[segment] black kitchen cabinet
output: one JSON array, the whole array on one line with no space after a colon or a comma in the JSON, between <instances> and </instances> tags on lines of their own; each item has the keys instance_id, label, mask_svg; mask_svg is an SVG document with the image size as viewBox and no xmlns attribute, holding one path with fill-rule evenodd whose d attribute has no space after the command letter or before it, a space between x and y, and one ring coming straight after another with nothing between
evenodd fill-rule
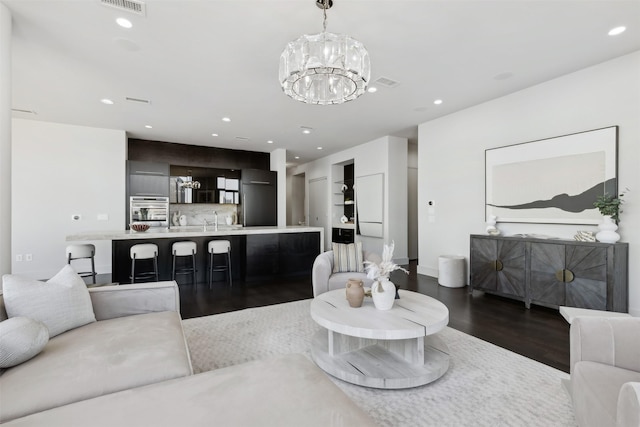
<instances>
[{"instance_id":1,"label":"black kitchen cabinet","mask_svg":"<svg viewBox=\"0 0 640 427\"><path fill-rule=\"evenodd\" d=\"M355 234L355 230L353 229L334 227L332 230L332 242L335 243L344 243L342 244L354 243Z\"/></svg>"},{"instance_id":2,"label":"black kitchen cabinet","mask_svg":"<svg viewBox=\"0 0 640 427\"><path fill-rule=\"evenodd\" d=\"M280 258L279 257L279 234L259 234L255 235L246 235L246 255L245 280L252 280L264 277L268 277L276 275L279 271Z\"/></svg>"},{"instance_id":3,"label":"black kitchen cabinet","mask_svg":"<svg viewBox=\"0 0 640 427\"><path fill-rule=\"evenodd\" d=\"M470 264L471 270L470 291L477 289L525 301L527 309L532 303L554 308L566 306L621 312L628 312L628 243L607 244L596 242L580 242L568 240L472 235L470 244L471 248Z\"/></svg>"},{"instance_id":4,"label":"black kitchen cabinet","mask_svg":"<svg viewBox=\"0 0 640 427\"><path fill-rule=\"evenodd\" d=\"M241 171L241 193L240 197L241 211L241 221L244 226L273 226L277 225L277 173L272 171L249 169L245 169Z\"/></svg>"},{"instance_id":5,"label":"black kitchen cabinet","mask_svg":"<svg viewBox=\"0 0 640 427\"><path fill-rule=\"evenodd\" d=\"M237 235L203 235L199 236L112 240L112 281L122 283L130 283L129 277L131 268L130 249L133 245L143 243L154 243L159 247L158 264L160 280L171 280L171 270L172 264L171 245L177 241L191 240L197 243L196 266L198 283L206 283L209 256L207 248L210 240L222 239L231 241L232 275L234 281L255 281L287 276L307 275L310 279L313 262L320 253L320 232L277 233ZM180 285L190 281L190 275L177 277ZM214 277L214 281L225 281L224 273L217 273Z\"/></svg>"},{"instance_id":6,"label":"black kitchen cabinet","mask_svg":"<svg viewBox=\"0 0 640 427\"><path fill-rule=\"evenodd\" d=\"M128 190L128 196L142 196L165 197L169 197L169 164L161 163L134 161L127 161Z\"/></svg>"}]
</instances>

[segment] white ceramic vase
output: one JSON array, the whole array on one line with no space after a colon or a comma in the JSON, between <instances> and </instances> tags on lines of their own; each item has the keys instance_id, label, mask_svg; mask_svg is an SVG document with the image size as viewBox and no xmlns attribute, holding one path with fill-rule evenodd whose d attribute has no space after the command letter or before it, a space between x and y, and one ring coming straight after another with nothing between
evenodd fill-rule
<instances>
[{"instance_id":1,"label":"white ceramic vase","mask_svg":"<svg viewBox=\"0 0 640 427\"><path fill-rule=\"evenodd\" d=\"M487 234L492 235L499 235L501 231L497 229L496 225L497 221L497 217L495 215L491 215L487 221L486 222L487 225L486 230Z\"/></svg>"},{"instance_id":2,"label":"white ceramic vase","mask_svg":"<svg viewBox=\"0 0 640 427\"><path fill-rule=\"evenodd\" d=\"M374 282L371 289L372 297L374 305L378 310L388 310L392 308L395 300L396 290L395 286L390 280L382 277L379 281Z\"/></svg>"},{"instance_id":3,"label":"white ceramic vase","mask_svg":"<svg viewBox=\"0 0 640 427\"><path fill-rule=\"evenodd\" d=\"M600 231L596 234L596 238L599 242L608 243L616 243L620 239L620 235L615 231L619 228L613 221L610 215L603 215L603 220L598 226Z\"/></svg>"}]
</instances>

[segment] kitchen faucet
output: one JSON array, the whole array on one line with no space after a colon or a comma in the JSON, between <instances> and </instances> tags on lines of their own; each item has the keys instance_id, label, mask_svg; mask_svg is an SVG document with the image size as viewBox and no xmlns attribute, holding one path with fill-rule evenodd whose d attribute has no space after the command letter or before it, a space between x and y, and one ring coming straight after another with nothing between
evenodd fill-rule
<instances>
[{"instance_id":1,"label":"kitchen faucet","mask_svg":"<svg viewBox=\"0 0 640 427\"><path fill-rule=\"evenodd\" d=\"M216 232L218 229L218 216L216 211L212 212L214 213L214 226Z\"/></svg>"}]
</instances>

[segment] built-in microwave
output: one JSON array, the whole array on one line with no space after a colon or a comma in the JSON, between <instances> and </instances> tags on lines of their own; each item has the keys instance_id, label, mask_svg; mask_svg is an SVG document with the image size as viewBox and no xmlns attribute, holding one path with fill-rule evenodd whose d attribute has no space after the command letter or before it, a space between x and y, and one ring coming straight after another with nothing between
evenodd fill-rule
<instances>
[{"instance_id":1,"label":"built-in microwave","mask_svg":"<svg viewBox=\"0 0 640 427\"><path fill-rule=\"evenodd\" d=\"M131 223L142 223L147 224L151 227L169 227L169 197L130 196L130 213Z\"/></svg>"}]
</instances>

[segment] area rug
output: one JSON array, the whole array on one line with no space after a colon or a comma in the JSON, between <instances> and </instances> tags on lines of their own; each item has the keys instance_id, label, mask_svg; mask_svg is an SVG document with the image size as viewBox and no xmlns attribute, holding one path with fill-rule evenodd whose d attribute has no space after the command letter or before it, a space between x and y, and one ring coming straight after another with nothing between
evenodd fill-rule
<instances>
[{"instance_id":1,"label":"area rug","mask_svg":"<svg viewBox=\"0 0 640 427\"><path fill-rule=\"evenodd\" d=\"M569 377L566 373L448 327L439 333L449 346L451 357L450 369L436 382L420 387L402 390L382 390L356 386L331 377L334 382L381 426L489 426L493 427L502 426L576 426L569 399L560 382ZM309 314L311 300L305 300L185 320L183 324L194 367L196 373L290 353L301 353L310 358L310 343L313 335L320 328L311 318Z\"/></svg>"}]
</instances>

